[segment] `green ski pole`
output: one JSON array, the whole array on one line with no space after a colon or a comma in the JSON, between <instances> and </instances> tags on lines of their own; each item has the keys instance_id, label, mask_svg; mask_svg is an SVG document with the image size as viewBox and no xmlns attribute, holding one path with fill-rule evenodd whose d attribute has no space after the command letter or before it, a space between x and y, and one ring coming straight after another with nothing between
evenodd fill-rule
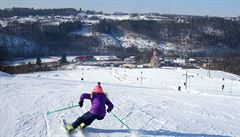
<instances>
[{"instance_id":1,"label":"green ski pole","mask_svg":"<svg viewBox=\"0 0 240 137\"><path fill-rule=\"evenodd\" d=\"M75 107L79 107L79 105L75 105L73 106L67 107L60 109L52 111L49 111L45 114L49 115L53 113L65 110L70 109Z\"/></svg>"},{"instance_id":2,"label":"green ski pole","mask_svg":"<svg viewBox=\"0 0 240 137\"><path fill-rule=\"evenodd\" d=\"M129 126L128 126L119 118L113 113L111 112L112 115L119 121L124 125L130 130L131 130Z\"/></svg>"}]
</instances>

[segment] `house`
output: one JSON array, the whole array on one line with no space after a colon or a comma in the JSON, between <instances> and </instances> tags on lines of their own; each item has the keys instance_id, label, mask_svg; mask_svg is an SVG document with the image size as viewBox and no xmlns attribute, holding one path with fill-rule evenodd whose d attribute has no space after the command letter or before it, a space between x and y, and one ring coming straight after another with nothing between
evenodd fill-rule
<instances>
[{"instance_id":1,"label":"house","mask_svg":"<svg viewBox=\"0 0 240 137\"><path fill-rule=\"evenodd\" d=\"M136 68L136 65L130 64L122 64L121 67L126 68Z\"/></svg>"},{"instance_id":2,"label":"house","mask_svg":"<svg viewBox=\"0 0 240 137\"><path fill-rule=\"evenodd\" d=\"M94 56L94 58L98 61L114 61L121 60L115 56Z\"/></svg>"},{"instance_id":3,"label":"house","mask_svg":"<svg viewBox=\"0 0 240 137\"><path fill-rule=\"evenodd\" d=\"M75 63L77 62L90 61L94 60L94 56L86 56L82 55L84 56L78 56L71 61Z\"/></svg>"},{"instance_id":4,"label":"house","mask_svg":"<svg viewBox=\"0 0 240 137\"><path fill-rule=\"evenodd\" d=\"M181 65L185 65L186 63L185 59L180 58L176 58L173 62L176 64Z\"/></svg>"},{"instance_id":5,"label":"house","mask_svg":"<svg viewBox=\"0 0 240 137\"><path fill-rule=\"evenodd\" d=\"M129 58L125 58L124 61L125 63L134 64L136 63L136 59L135 56L130 56Z\"/></svg>"}]
</instances>

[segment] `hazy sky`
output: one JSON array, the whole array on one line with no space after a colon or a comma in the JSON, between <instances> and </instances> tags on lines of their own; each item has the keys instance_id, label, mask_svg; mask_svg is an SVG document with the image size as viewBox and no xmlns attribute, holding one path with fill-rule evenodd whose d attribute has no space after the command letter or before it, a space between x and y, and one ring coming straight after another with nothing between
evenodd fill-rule
<instances>
[{"instance_id":1,"label":"hazy sky","mask_svg":"<svg viewBox=\"0 0 240 137\"><path fill-rule=\"evenodd\" d=\"M134 12L145 13L154 12L161 13L176 14L199 15L222 16L240 16L240 0L0 0L0 8L23 7L46 8L57 8L72 7L77 9L81 8L84 10L88 10L86 9L106 12L108 13L117 11L118 12Z\"/></svg>"}]
</instances>

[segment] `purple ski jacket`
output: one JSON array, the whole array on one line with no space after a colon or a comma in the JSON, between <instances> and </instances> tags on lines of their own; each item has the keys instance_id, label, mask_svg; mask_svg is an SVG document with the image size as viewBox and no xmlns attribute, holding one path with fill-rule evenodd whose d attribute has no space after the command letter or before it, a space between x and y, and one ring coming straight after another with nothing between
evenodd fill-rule
<instances>
[{"instance_id":1,"label":"purple ski jacket","mask_svg":"<svg viewBox=\"0 0 240 137\"><path fill-rule=\"evenodd\" d=\"M105 104L109 107L107 108L113 109L113 105L109 99L108 99L104 93L92 93L94 94L83 93L80 98L80 101L84 101L84 99L88 99L91 100L92 108L91 106L90 113L91 113L95 115L97 115L104 118L106 114L106 108Z\"/></svg>"}]
</instances>

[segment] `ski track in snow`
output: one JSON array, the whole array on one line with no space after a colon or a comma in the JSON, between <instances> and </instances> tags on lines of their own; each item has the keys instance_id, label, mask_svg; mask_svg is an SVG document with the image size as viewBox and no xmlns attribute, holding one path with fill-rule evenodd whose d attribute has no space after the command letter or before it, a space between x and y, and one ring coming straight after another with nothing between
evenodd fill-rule
<instances>
[{"instance_id":1,"label":"ski track in snow","mask_svg":"<svg viewBox=\"0 0 240 137\"><path fill-rule=\"evenodd\" d=\"M108 137L112 136L123 137L162 136L167 136L222 137L231 136L235 137L240 136L240 109L240 82L236 80L232 83L232 79L236 79L239 77L223 72L215 72L215 77L211 78L204 77L205 73L203 70L191 70L190 72L195 74L194 78L190 78L190 85L189 90L179 92L174 87L181 85L184 80L184 70L145 69L140 69L136 70L132 69L110 68L84 67L80 67L76 70L43 72L10 76L0 76L0 100L1 104L0 109L0 122L4 125L0 130L0 137L25 137L34 136L43 137L47 136L52 137L66 136L61 120L64 118L70 123L90 109L90 101L85 100L83 108L74 108L52 114L47 116L46 112L51 111L65 107L76 105L82 92L90 92L97 81L101 81L105 90L115 106L113 113L115 114L132 129L131 132L115 118L111 114L107 114L104 120L100 121L95 121L87 128L83 132L84 136L93 137ZM221 77L225 77L226 91L221 91L217 86L222 84ZM142 85L137 79L140 75L142 70L145 78ZM233 83L230 91L228 84ZM84 81L80 80L83 73Z\"/></svg>"}]
</instances>

